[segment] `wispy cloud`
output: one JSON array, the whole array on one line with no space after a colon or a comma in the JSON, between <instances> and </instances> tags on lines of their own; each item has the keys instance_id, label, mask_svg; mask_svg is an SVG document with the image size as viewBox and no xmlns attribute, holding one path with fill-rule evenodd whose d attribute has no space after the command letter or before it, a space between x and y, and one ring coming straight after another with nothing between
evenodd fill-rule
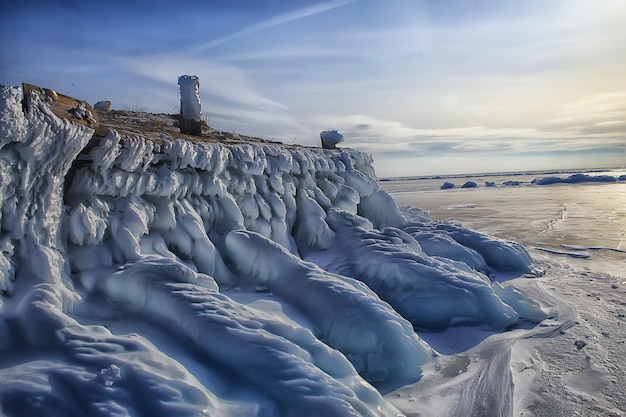
<instances>
[{"instance_id":1,"label":"wispy cloud","mask_svg":"<svg viewBox=\"0 0 626 417\"><path fill-rule=\"evenodd\" d=\"M626 125L617 121L599 123L595 131L581 132L566 128L555 131L548 131L535 128L507 127L493 127L480 125L451 128L431 129L416 128L394 120L386 120L364 115L331 116L327 115L319 120L331 124L342 132L346 138L346 146L354 147L380 156L391 155L395 157L414 155L427 156L433 158L464 154L498 154L502 156L525 153L584 151L602 151L608 149L624 149L623 131Z\"/></svg>"},{"instance_id":2,"label":"wispy cloud","mask_svg":"<svg viewBox=\"0 0 626 417\"><path fill-rule=\"evenodd\" d=\"M570 135L579 135L589 137L599 136L608 137L618 135L624 140L626 132L626 91L614 91L610 92L591 94L578 100L567 103L560 106L556 117L548 120L541 126L547 130L557 130L566 131Z\"/></svg>"},{"instance_id":3,"label":"wispy cloud","mask_svg":"<svg viewBox=\"0 0 626 417\"><path fill-rule=\"evenodd\" d=\"M206 50L236 39L267 29L312 16L343 6L356 1L354 0L333 0L304 7L266 19L233 33L194 47L190 52L194 53L206 51Z\"/></svg>"},{"instance_id":4,"label":"wispy cloud","mask_svg":"<svg viewBox=\"0 0 626 417\"><path fill-rule=\"evenodd\" d=\"M167 86L173 91L172 100L178 100L177 83L178 77L191 71L201 79L201 95L216 98L223 102L229 102L234 106L243 109L255 108L260 109L278 111L286 110L287 107L260 94L257 89L249 80L246 72L237 67L225 65L213 61L199 60L179 55L168 54L145 57L140 61L129 59L120 59L119 61L129 73L135 74L153 82L155 86L160 85Z\"/></svg>"}]
</instances>

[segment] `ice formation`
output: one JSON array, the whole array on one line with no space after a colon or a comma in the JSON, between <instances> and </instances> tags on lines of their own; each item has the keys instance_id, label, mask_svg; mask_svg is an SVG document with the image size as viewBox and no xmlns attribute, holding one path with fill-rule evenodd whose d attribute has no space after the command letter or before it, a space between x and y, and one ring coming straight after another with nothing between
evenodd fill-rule
<instances>
[{"instance_id":1,"label":"ice formation","mask_svg":"<svg viewBox=\"0 0 626 417\"><path fill-rule=\"evenodd\" d=\"M181 102L181 114L191 120L200 121L202 116L201 102L199 92L199 78L195 76L183 75L178 78L178 84L180 88Z\"/></svg>"},{"instance_id":2,"label":"ice formation","mask_svg":"<svg viewBox=\"0 0 626 417\"><path fill-rule=\"evenodd\" d=\"M461 188L474 188L478 187L478 184L476 182L472 181L468 181L464 183Z\"/></svg>"},{"instance_id":3,"label":"ice formation","mask_svg":"<svg viewBox=\"0 0 626 417\"><path fill-rule=\"evenodd\" d=\"M2 202L0 249L0 347L3 357L0 372L0 410L7 416L37 415L55 410L52 415L127 416L134 415L169 416L395 416L399 413L377 391L419 380L422 366L431 359L432 351L413 329L439 330L458 324L487 326L500 331L524 319L539 321L544 316L538 305L515 289L491 282L487 275L494 270L529 272L532 260L521 246L449 224L430 221L422 210L413 218L405 217L388 194L378 188L370 156L353 150L305 149L274 144L227 145L178 141L155 143L142 138L122 138L115 130L85 151L93 130L58 118L34 95L23 112L21 88L2 86L0 101L0 198Z\"/></svg>"},{"instance_id":4,"label":"ice formation","mask_svg":"<svg viewBox=\"0 0 626 417\"><path fill-rule=\"evenodd\" d=\"M591 175L580 173L576 173L564 179L563 178L554 176L550 177L546 177L539 179L534 179L531 183L537 185L568 184L593 183L611 183L619 181L623 181L626 177L622 178L622 176L617 177L609 175Z\"/></svg>"},{"instance_id":5,"label":"ice formation","mask_svg":"<svg viewBox=\"0 0 626 417\"><path fill-rule=\"evenodd\" d=\"M322 143L323 148L328 149L335 149L336 145L344 141L343 135L336 130L330 130L326 131L322 131L320 134L320 138Z\"/></svg>"}]
</instances>

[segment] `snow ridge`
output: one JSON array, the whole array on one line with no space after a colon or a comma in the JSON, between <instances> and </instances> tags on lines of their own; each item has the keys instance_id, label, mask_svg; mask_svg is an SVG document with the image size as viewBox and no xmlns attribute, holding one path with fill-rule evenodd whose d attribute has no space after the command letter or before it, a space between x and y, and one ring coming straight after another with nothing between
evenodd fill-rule
<instances>
[{"instance_id":1,"label":"snow ridge","mask_svg":"<svg viewBox=\"0 0 626 417\"><path fill-rule=\"evenodd\" d=\"M2 205L0 248L0 351L18 358L0 372L0 408L7 416L33 414L59 404L59 415L184 415L257 416L278 415L395 416L399 414L373 386L384 390L418 380L433 352L413 328L435 331L457 324L485 325L500 331L522 319L541 320L542 312L533 300L493 285L487 275L493 269L529 273L532 260L521 246L454 226L432 222L422 215L415 221L405 218L389 195L377 187L371 156L354 150L305 149L274 144L227 145L169 140L158 144L142 138L123 138L114 130L83 154L94 130L57 118L37 96L29 97L23 113L20 87L2 87L0 101L0 198ZM235 301L235 292L257 300L248 304ZM36 347L46 354L37 360L25 353ZM281 310L262 311L263 302L275 302ZM62 390L52 390L46 379L63 381ZM83 398L72 405L62 403L67 396ZM7 372L27 382L8 383ZM19 397L38 397L39 402L25 404Z\"/></svg>"}]
</instances>

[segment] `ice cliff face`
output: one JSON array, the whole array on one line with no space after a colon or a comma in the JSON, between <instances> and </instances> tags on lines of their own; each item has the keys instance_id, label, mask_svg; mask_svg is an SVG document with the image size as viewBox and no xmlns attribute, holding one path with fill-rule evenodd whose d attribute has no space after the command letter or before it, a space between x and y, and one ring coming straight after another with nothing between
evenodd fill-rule
<instances>
[{"instance_id":1,"label":"ice cliff face","mask_svg":"<svg viewBox=\"0 0 626 417\"><path fill-rule=\"evenodd\" d=\"M485 274L493 269L528 272L531 260L521 247L452 225L404 218L391 198L377 187L370 156L356 151L335 151L260 144L226 145L177 141L158 144L139 138L121 138L114 130L86 153L82 153L94 131L58 118L34 95L23 112L19 87L2 87L0 101L0 198L2 205L0 248L0 349L6 358L0 376L0 409L9 417L53 409L52 415L126 416L134 415L359 416L397 415L374 388L398 386L419 379L421 367L433 354L413 329L440 330L455 324L486 325L498 330L513 325L521 318L541 320L541 309L521 294L493 285Z\"/></svg>"}]
</instances>

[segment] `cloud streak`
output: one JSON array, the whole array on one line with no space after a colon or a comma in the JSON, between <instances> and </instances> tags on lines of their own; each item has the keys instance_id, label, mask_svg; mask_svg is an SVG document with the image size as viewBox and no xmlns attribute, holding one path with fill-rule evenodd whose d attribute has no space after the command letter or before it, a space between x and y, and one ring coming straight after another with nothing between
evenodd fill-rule
<instances>
[{"instance_id":1,"label":"cloud streak","mask_svg":"<svg viewBox=\"0 0 626 417\"><path fill-rule=\"evenodd\" d=\"M624 141L624 123L616 122L604 122L584 133L572 128L567 128L556 131L548 131L535 128L474 126L467 126L452 128L430 129L415 128L397 121L380 119L363 115L332 116L328 115L319 119L338 127L347 139L346 145L364 150L379 156L392 156L396 157L425 156L433 158L457 154L478 155L498 154L504 157L520 153L565 152L578 152L587 151L602 152L609 149L626 151L626 145Z\"/></svg>"},{"instance_id":2,"label":"cloud streak","mask_svg":"<svg viewBox=\"0 0 626 417\"><path fill-rule=\"evenodd\" d=\"M193 53L203 52L207 50L242 37L250 35L260 31L268 29L298 20L313 16L346 5L356 0L333 0L304 7L272 17L249 26L236 32L197 46L188 52Z\"/></svg>"}]
</instances>

